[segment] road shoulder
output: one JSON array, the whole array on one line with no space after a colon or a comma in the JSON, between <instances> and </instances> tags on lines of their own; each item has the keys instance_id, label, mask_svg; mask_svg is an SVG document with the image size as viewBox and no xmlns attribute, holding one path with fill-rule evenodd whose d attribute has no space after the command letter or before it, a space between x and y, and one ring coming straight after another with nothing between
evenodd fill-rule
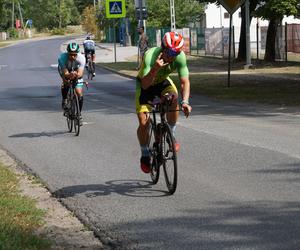
<instances>
[{"instance_id":1,"label":"road shoulder","mask_svg":"<svg viewBox=\"0 0 300 250\"><path fill-rule=\"evenodd\" d=\"M0 162L11 170L15 174L19 177L20 189L21 194L37 201L37 207L47 212L46 213L44 219L45 224L35 232L36 234L46 238L52 242L52 249L103 249L103 246L99 239L95 237L93 231L88 229L66 208L56 199L52 197L50 192L34 177L26 172L22 167L22 164L11 156L4 150L0 149Z\"/></svg>"}]
</instances>

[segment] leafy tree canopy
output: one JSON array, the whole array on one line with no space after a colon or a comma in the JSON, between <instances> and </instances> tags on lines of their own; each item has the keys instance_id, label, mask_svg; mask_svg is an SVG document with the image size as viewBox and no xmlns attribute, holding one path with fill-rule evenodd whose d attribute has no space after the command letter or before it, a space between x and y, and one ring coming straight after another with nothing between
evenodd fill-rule
<instances>
[{"instance_id":1,"label":"leafy tree canopy","mask_svg":"<svg viewBox=\"0 0 300 250\"><path fill-rule=\"evenodd\" d=\"M75 7L77 8L80 14L82 14L82 13L86 7L91 6L93 6L94 2L94 1L95 0L74 0ZM97 3L97 1L95 1L95 3ZM104 0L102 1L105 2Z\"/></svg>"},{"instance_id":2,"label":"leafy tree canopy","mask_svg":"<svg viewBox=\"0 0 300 250\"><path fill-rule=\"evenodd\" d=\"M298 12L297 6L298 2L298 0L267 0L265 1L261 1L258 6L258 7L255 11L255 15L264 19L270 20L275 18L276 19L282 19L284 15L288 16L292 15L296 16Z\"/></svg>"},{"instance_id":3,"label":"leafy tree canopy","mask_svg":"<svg viewBox=\"0 0 300 250\"><path fill-rule=\"evenodd\" d=\"M200 3L195 0L174 0L175 10L175 16L176 28L186 27L189 22L193 22L197 20L204 10L204 4ZM164 27L169 27L171 22L170 11L170 0L152 0L147 2L147 7L149 16L147 22L149 26L161 28Z\"/></svg>"}]
</instances>

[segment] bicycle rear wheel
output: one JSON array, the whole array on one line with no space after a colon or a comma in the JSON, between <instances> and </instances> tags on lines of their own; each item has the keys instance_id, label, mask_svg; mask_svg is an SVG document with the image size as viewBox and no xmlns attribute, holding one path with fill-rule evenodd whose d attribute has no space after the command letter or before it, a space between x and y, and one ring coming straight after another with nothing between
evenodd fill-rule
<instances>
[{"instance_id":1,"label":"bicycle rear wheel","mask_svg":"<svg viewBox=\"0 0 300 250\"><path fill-rule=\"evenodd\" d=\"M71 94L72 89L70 89L67 96L67 108L68 108L65 112L64 110L67 119L67 123L68 131L71 132L72 132L73 128L73 123L72 112L72 108L71 110L72 106L72 92Z\"/></svg>"},{"instance_id":2,"label":"bicycle rear wheel","mask_svg":"<svg viewBox=\"0 0 300 250\"><path fill-rule=\"evenodd\" d=\"M80 114L79 101L78 97L76 93L74 93L73 103L72 107L73 105L73 116L74 120L73 125L74 125L75 135L78 136L80 132Z\"/></svg>"},{"instance_id":3,"label":"bicycle rear wheel","mask_svg":"<svg viewBox=\"0 0 300 250\"><path fill-rule=\"evenodd\" d=\"M153 184L157 184L157 183L159 179L160 171L157 157L158 153L157 143L155 141L155 130L154 125L152 120L150 120L150 124L149 143L148 143L151 159L151 170L150 174Z\"/></svg>"},{"instance_id":4,"label":"bicycle rear wheel","mask_svg":"<svg viewBox=\"0 0 300 250\"><path fill-rule=\"evenodd\" d=\"M91 59L88 64L88 79L92 80L93 78L93 65Z\"/></svg>"},{"instance_id":5,"label":"bicycle rear wheel","mask_svg":"<svg viewBox=\"0 0 300 250\"><path fill-rule=\"evenodd\" d=\"M164 131L161 144L162 150L163 166L166 184L169 192L169 194L173 194L176 190L177 186L177 157L175 149L174 137L173 136L170 127L166 124L164 127Z\"/></svg>"}]
</instances>

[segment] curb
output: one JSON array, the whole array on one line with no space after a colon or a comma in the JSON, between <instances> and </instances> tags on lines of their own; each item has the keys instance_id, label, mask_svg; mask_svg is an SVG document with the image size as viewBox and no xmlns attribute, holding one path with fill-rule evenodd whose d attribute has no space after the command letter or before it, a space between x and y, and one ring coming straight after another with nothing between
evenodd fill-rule
<instances>
[{"instance_id":1,"label":"curb","mask_svg":"<svg viewBox=\"0 0 300 250\"><path fill-rule=\"evenodd\" d=\"M96 43L95 42L95 46L96 46L101 49L106 49L104 50L112 51L112 49L102 46Z\"/></svg>"},{"instance_id":2,"label":"curb","mask_svg":"<svg viewBox=\"0 0 300 250\"><path fill-rule=\"evenodd\" d=\"M43 224L36 228L33 232L34 234L51 242L51 249L104 249L105 245L98 236L97 238L95 231L74 214L62 201L53 196L50 190L40 177L36 174L26 165L19 160L11 153L5 149L0 144L0 161L4 167L18 177L19 194L35 200L36 204L36 208L43 210L45 213L42 218ZM54 230L54 228L59 228L59 230Z\"/></svg>"},{"instance_id":3,"label":"curb","mask_svg":"<svg viewBox=\"0 0 300 250\"><path fill-rule=\"evenodd\" d=\"M115 73L122 76L126 78L128 78L132 80L135 80L136 78L136 77L120 72L114 69L110 68L109 67L97 64L96 63L96 67L98 67L109 71L113 73Z\"/></svg>"},{"instance_id":4,"label":"curb","mask_svg":"<svg viewBox=\"0 0 300 250\"><path fill-rule=\"evenodd\" d=\"M75 35L72 34L68 35L53 35L38 37L29 38L17 40L10 40L2 41L5 42L7 41L9 43L10 41L10 44L6 46L2 47L0 47L0 49L8 48L9 47L24 43L34 42L38 41L47 40L53 39L67 37L71 37Z\"/></svg>"}]
</instances>

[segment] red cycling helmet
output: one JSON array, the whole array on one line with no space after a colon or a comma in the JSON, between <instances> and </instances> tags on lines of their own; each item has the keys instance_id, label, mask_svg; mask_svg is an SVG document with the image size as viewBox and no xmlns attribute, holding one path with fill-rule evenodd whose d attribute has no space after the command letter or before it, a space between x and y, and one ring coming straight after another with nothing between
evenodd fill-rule
<instances>
[{"instance_id":1,"label":"red cycling helmet","mask_svg":"<svg viewBox=\"0 0 300 250\"><path fill-rule=\"evenodd\" d=\"M177 32L167 32L164 36L162 40L162 48L174 52L174 56L178 54L182 51L184 43L184 41L182 35Z\"/></svg>"}]
</instances>

